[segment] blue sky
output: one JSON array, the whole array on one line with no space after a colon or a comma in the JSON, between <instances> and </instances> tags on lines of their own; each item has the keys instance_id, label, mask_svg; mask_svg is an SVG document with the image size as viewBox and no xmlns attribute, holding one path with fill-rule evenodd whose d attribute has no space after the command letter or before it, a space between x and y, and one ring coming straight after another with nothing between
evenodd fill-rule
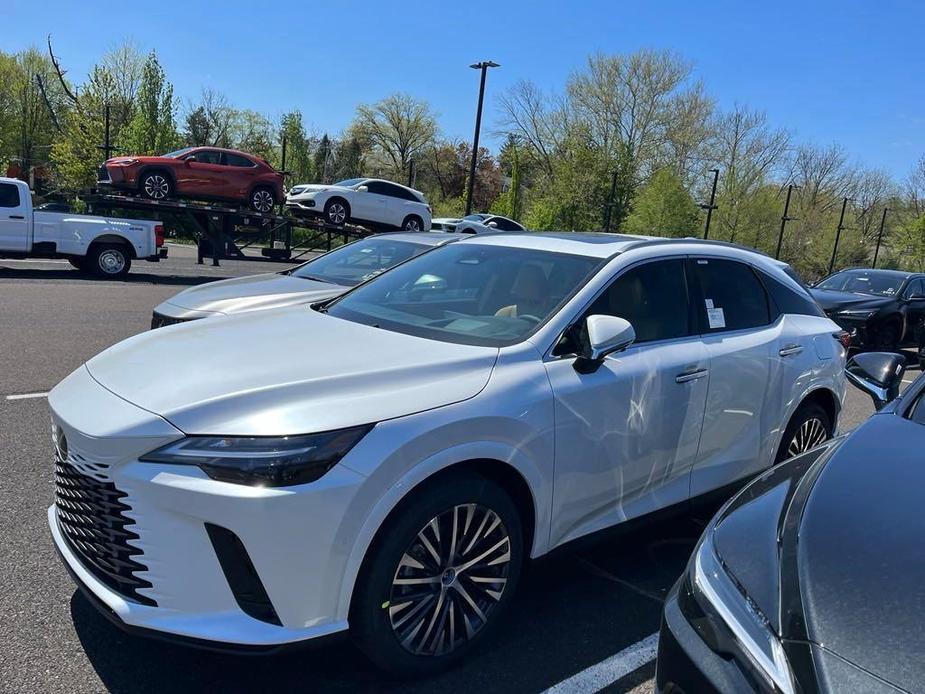
<instances>
[{"instance_id":1,"label":"blue sky","mask_svg":"<svg viewBox=\"0 0 925 694\"><path fill-rule=\"evenodd\" d=\"M447 136L471 138L477 92L477 73L466 66L480 59L491 59L503 65L489 74L485 128L490 131L496 118L495 94L524 78L551 90L561 89L566 79L592 52L623 52L641 48L673 49L694 63L694 72L721 107L738 102L766 111L772 123L791 129L800 141L842 144L856 160L903 178L925 150L925 53L922 49L925 3L912 1L738 2L678 1L534 2L365 2L205 2L165 0L155 3L82 3L41 0L6 0L0 19L0 49L11 51L43 43L48 32L72 78L81 78L105 50L131 38L144 50L156 48L180 99L195 99L206 84L225 93L235 106L255 109L274 117L291 108L300 108L310 129L337 133L350 121L357 103L374 101L397 90L429 100Z\"/></svg>"}]
</instances>

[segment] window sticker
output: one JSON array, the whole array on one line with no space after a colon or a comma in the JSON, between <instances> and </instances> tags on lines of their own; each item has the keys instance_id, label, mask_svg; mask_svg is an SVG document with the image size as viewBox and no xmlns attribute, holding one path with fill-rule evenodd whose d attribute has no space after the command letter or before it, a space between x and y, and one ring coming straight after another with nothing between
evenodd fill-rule
<instances>
[{"instance_id":1,"label":"window sticker","mask_svg":"<svg viewBox=\"0 0 925 694\"><path fill-rule=\"evenodd\" d=\"M724 312L722 308L708 308L707 312L709 327L711 329L717 329L724 328L726 324L725 323Z\"/></svg>"},{"instance_id":2,"label":"window sticker","mask_svg":"<svg viewBox=\"0 0 925 694\"><path fill-rule=\"evenodd\" d=\"M705 305L707 309L712 309L714 308L714 304L712 300L713 299L705 299Z\"/></svg>"}]
</instances>

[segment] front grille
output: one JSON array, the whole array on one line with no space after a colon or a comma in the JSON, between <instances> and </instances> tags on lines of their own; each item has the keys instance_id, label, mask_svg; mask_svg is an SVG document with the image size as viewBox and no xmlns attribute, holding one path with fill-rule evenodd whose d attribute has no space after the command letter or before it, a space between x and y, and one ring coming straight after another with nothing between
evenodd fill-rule
<instances>
[{"instance_id":1,"label":"front grille","mask_svg":"<svg viewBox=\"0 0 925 694\"><path fill-rule=\"evenodd\" d=\"M156 606L157 602L136 592L140 589L153 587L151 583L134 575L137 571L146 571L147 567L134 559L144 553L128 543L138 539L138 535L126 528L135 522L123 514L132 508L122 501L127 495L112 484L83 474L73 465L55 454L55 502L59 527L68 545L88 571L110 588L121 595L142 604Z\"/></svg>"},{"instance_id":2,"label":"front grille","mask_svg":"<svg viewBox=\"0 0 925 694\"><path fill-rule=\"evenodd\" d=\"M110 182L110 175L106 166L105 165L101 165L98 172L98 181L103 182Z\"/></svg>"},{"instance_id":3,"label":"front grille","mask_svg":"<svg viewBox=\"0 0 925 694\"><path fill-rule=\"evenodd\" d=\"M151 323L151 329L155 329L188 321L194 319L186 318L177 318L164 315L153 311Z\"/></svg>"}]
</instances>

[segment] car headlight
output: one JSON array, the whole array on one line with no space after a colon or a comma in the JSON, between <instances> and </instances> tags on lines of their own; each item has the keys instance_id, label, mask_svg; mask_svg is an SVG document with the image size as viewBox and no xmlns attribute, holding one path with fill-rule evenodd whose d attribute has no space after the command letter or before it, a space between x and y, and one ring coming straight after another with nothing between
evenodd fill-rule
<instances>
[{"instance_id":1,"label":"car headlight","mask_svg":"<svg viewBox=\"0 0 925 694\"><path fill-rule=\"evenodd\" d=\"M845 310L839 311L836 315L848 318L863 319L869 319L877 313L877 310L864 309L862 310Z\"/></svg>"},{"instance_id":2,"label":"car headlight","mask_svg":"<svg viewBox=\"0 0 925 694\"><path fill-rule=\"evenodd\" d=\"M333 431L306 435L278 437L244 437L190 436L157 449L140 457L141 461L173 464L196 465L214 480L254 486L277 487L309 483L319 479L348 453L375 426L371 424Z\"/></svg>"},{"instance_id":3,"label":"car headlight","mask_svg":"<svg viewBox=\"0 0 925 694\"><path fill-rule=\"evenodd\" d=\"M305 190L305 186L296 186L289 190L288 194L291 195L297 195L301 193Z\"/></svg>"},{"instance_id":4,"label":"car headlight","mask_svg":"<svg viewBox=\"0 0 925 694\"><path fill-rule=\"evenodd\" d=\"M705 533L688 566L681 597L681 607L694 627L713 651L735 657L747 671L770 691L791 694L795 691L795 681L783 647L766 618L753 602L748 598L725 569L714 548L711 528Z\"/></svg>"}]
</instances>

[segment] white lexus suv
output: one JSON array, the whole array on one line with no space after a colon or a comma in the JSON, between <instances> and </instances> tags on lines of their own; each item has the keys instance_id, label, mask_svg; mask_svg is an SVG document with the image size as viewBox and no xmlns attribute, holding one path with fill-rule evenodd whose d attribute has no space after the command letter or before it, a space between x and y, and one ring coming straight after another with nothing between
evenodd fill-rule
<instances>
[{"instance_id":1,"label":"white lexus suv","mask_svg":"<svg viewBox=\"0 0 925 694\"><path fill-rule=\"evenodd\" d=\"M402 229L408 231L430 231L432 212L423 193L389 181L367 178L357 178L342 181L329 185L302 184L295 186L288 191L286 201L287 210L299 216L320 216L326 223L337 226L352 222L380 229Z\"/></svg>"},{"instance_id":2,"label":"white lexus suv","mask_svg":"<svg viewBox=\"0 0 925 694\"><path fill-rule=\"evenodd\" d=\"M268 648L346 631L378 665L402 673L432 672L462 658L487 637L506 612L525 562L569 541L747 479L833 435L844 394L845 338L782 263L726 244L597 234L478 235L426 252L328 302L180 324L137 335L108 349L68 376L49 396L56 447L56 496L47 516L55 544L74 577L100 607L131 628L224 646Z\"/></svg>"}]
</instances>

